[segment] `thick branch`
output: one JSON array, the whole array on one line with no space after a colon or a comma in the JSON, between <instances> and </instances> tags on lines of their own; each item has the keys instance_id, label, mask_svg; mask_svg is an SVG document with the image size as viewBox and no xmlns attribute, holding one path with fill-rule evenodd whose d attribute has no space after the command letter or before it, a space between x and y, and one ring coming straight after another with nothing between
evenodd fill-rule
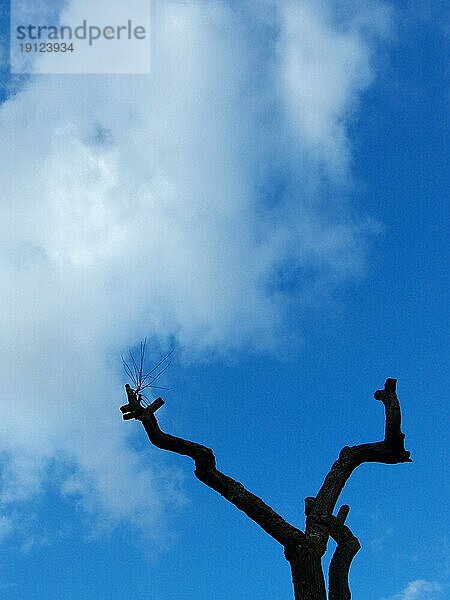
<instances>
[{"instance_id":1,"label":"thick branch","mask_svg":"<svg viewBox=\"0 0 450 600\"><path fill-rule=\"evenodd\" d=\"M385 437L383 441L346 447L341 450L339 457L332 466L323 483L315 499L309 501L309 507L306 532L307 537L315 546L321 555L325 554L328 536L327 528L322 524L318 524L318 518L332 514L340 494L347 481L355 469L360 465L367 462L376 462L388 464L411 462L410 453L404 447L404 435L401 430L401 415L399 402L396 393L396 379L387 379L383 390L375 391L374 398L384 403L386 419Z\"/></svg>"},{"instance_id":2,"label":"thick branch","mask_svg":"<svg viewBox=\"0 0 450 600\"><path fill-rule=\"evenodd\" d=\"M329 534L337 545L329 567L329 600L350 600L351 596L348 579L351 564L355 556L361 547L359 541L345 524L345 520L349 511L349 507L345 504L339 511L337 516L330 515L319 518L319 521L328 528Z\"/></svg>"},{"instance_id":3,"label":"thick branch","mask_svg":"<svg viewBox=\"0 0 450 600\"><path fill-rule=\"evenodd\" d=\"M190 457L195 462L195 476L202 482L216 491L242 511L272 537L285 547L305 540L305 534L288 523L258 497L250 492L240 483L219 471L216 467L215 457L212 450L204 446L166 433L161 430L153 413L162 405L162 400L158 399L147 409L142 408L138 397L133 389L127 384L126 389L129 403L121 408L125 420L133 418L141 421L152 444L156 447Z\"/></svg>"}]
</instances>

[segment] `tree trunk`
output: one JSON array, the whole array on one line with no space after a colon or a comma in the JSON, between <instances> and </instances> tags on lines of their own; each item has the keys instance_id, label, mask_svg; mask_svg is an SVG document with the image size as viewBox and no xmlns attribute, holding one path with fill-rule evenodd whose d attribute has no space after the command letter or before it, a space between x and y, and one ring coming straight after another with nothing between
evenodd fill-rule
<instances>
[{"instance_id":1,"label":"tree trunk","mask_svg":"<svg viewBox=\"0 0 450 600\"><path fill-rule=\"evenodd\" d=\"M294 596L295 600L327 600L327 596L320 555L315 549L308 545L302 544L285 551L285 555L290 564L294 591Z\"/></svg>"}]
</instances>

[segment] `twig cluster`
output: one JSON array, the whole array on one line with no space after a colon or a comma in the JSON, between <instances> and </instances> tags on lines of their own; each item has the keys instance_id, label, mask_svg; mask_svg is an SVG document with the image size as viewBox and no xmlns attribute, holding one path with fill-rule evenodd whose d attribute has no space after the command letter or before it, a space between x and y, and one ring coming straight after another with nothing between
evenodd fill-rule
<instances>
[{"instance_id":1,"label":"twig cluster","mask_svg":"<svg viewBox=\"0 0 450 600\"><path fill-rule=\"evenodd\" d=\"M133 384L133 389L141 404L145 407L149 406L150 400L146 395L142 393L144 390L152 388L153 389L168 390L170 388L159 386L154 384L158 379L169 367L171 363L170 357L173 355L173 349L167 354L152 368L149 371L145 372L146 339L140 342L139 357L137 361L131 349L129 352L129 361L128 363L122 355L122 361L125 372L130 378Z\"/></svg>"}]
</instances>

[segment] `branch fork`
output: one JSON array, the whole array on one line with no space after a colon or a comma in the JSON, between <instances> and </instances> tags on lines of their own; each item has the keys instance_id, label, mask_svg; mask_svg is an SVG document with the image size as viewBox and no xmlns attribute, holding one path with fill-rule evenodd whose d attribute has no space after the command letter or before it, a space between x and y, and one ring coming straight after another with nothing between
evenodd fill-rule
<instances>
[{"instance_id":1,"label":"branch fork","mask_svg":"<svg viewBox=\"0 0 450 600\"><path fill-rule=\"evenodd\" d=\"M284 547L285 555L290 564L294 586L295 600L327 600L327 596L321 562L330 536L337 545L329 566L329 591L328 600L351 600L348 578L351 563L361 546L356 537L345 523L350 509L344 504L334 517L333 512L341 492L355 468L366 462L376 462L388 464L411 462L410 454L404 447L404 434L401 430L401 413L396 391L396 379L388 378L383 389L376 391L373 397L383 403L385 411L385 435L382 441L344 447L328 473L317 495L305 499L306 528L304 532L286 521L261 499L250 492L240 483L217 469L213 451L205 446L165 433L160 429L155 413L165 402L159 397L147 407L141 406L141 395L127 384L126 389L128 403L120 408L124 420L136 419L141 421L151 443L156 447L190 457L195 463L195 476L202 482L220 494L245 514Z\"/></svg>"}]
</instances>

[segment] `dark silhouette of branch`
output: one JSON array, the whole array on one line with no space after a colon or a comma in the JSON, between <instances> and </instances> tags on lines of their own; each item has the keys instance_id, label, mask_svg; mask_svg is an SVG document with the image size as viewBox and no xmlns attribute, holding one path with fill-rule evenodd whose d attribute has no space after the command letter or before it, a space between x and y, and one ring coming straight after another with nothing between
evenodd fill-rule
<instances>
[{"instance_id":1,"label":"dark silhouette of branch","mask_svg":"<svg viewBox=\"0 0 450 600\"><path fill-rule=\"evenodd\" d=\"M344 447L341 451L339 457L332 466L315 498L310 498L310 509L307 518L306 536L315 546L321 555L325 554L328 537L327 527L317 521L319 517L332 514L343 487L355 469L362 464L368 462L376 462L388 464L411 462L410 452L406 451L404 445L405 436L401 429L401 414L396 389L397 379L387 379L383 390L378 390L374 395L375 399L380 401L384 404L386 421L384 441Z\"/></svg>"},{"instance_id":2,"label":"dark silhouette of branch","mask_svg":"<svg viewBox=\"0 0 450 600\"><path fill-rule=\"evenodd\" d=\"M216 461L212 450L204 446L166 433L161 430L154 414L164 403L162 399L158 398L147 408L141 408L139 396L130 386L126 385L128 404L121 407L125 419L136 419L141 421L152 444L161 449L166 450L190 457L195 463L195 476L202 482L220 494L244 513L283 546L290 544L293 539L299 540L305 538L304 533L288 523L258 497L247 490L242 484L221 472L216 467Z\"/></svg>"},{"instance_id":3,"label":"dark silhouette of branch","mask_svg":"<svg viewBox=\"0 0 450 600\"><path fill-rule=\"evenodd\" d=\"M319 518L319 521L326 527L331 538L335 541L337 545L329 566L329 600L350 600L351 594L349 584L349 572L352 561L361 547L359 541L345 524L346 519L350 509L348 505L343 505L338 512L337 516L330 515Z\"/></svg>"}]
</instances>

